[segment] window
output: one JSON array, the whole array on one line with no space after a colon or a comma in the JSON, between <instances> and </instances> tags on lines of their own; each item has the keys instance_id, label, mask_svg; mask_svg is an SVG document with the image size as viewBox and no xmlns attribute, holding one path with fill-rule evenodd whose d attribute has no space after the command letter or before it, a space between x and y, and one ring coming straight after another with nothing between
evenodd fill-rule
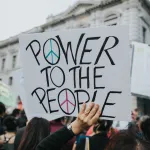
<instances>
[{"instance_id":1,"label":"window","mask_svg":"<svg viewBox=\"0 0 150 150\"><path fill-rule=\"evenodd\" d=\"M2 59L2 63L1 70L3 71L5 67L5 63L6 59L4 58Z\"/></svg>"},{"instance_id":2,"label":"window","mask_svg":"<svg viewBox=\"0 0 150 150\"><path fill-rule=\"evenodd\" d=\"M146 34L147 30L144 26L142 29L143 37L143 43L146 43Z\"/></svg>"},{"instance_id":3,"label":"window","mask_svg":"<svg viewBox=\"0 0 150 150\"><path fill-rule=\"evenodd\" d=\"M117 14L111 14L107 16L106 16L104 20L104 24L110 26L118 25L117 24L118 18Z\"/></svg>"},{"instance_id":4,"label":"window","mask_svg":"<svg viewBox=\"0 0 150 150\"><path fill-rule=\"evenodd\" d=\"M16 66L16 57L17 59L16 55L14 55L12 61L12 68L15 68Z\"/></svg>"},{"instance_id":5,"label":"window","mask_svg":"<svg viewBox=\"0 0 150 150\"><path fill-rule=\"evenodd\" d=\"M7 84L12 85L13 83L13 77L9 77L9 83Z\"/></svg>"},{"instance_id":6,"label":"window","mask_svg":"<svg viewBox=\"0 0 150 150\"><path fill-rule=\"evenodd\" d=\"M116 23L112 24L108 25L110 26L116 26L118 24Z\"/></svg>"}]
</instances>

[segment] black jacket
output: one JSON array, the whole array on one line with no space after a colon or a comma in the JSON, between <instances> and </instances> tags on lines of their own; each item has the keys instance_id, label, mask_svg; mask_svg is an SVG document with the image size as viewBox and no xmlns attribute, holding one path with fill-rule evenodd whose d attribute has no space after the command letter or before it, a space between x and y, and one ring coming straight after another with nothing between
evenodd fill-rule
<instances>
[{"instance_id":1,"label":"black jacket","mask_svg":"<svg viewBox=\"0 0 150 150\"><path fill-rule=\"evenodd\" d=\"M3 135L5 133L5 129L3 123L4 119L9 115L5 115L2 117L0 117L0 135Z\"/></svg>"},{"instance_id":2,"label":"black jacket","mask_svg":"<svg viewBox=\"0 0 150 150\"><path fill-rule=\"evenodd\" d=\"M89 138L89 140L90 150L104 150L106 147L109 141L109 139L106 133L101 133L97 134ZM80 143L77 145L76 150L85 150L85 139L82 139Z\"/></svg>"},{"instance_id":3,"label":"black jacket","mask_svg":"<svg viewBox=\"0 0 150 150\"><path fill-rule=\"evenodd\" d=\"M37 146L37 150L61 150L64 145L65 144L71 139L72 139L74 135L73 134L73 133L69 131L65 126L64 128L63 128L56 132L46 138ZM108 138L106 133L99 133L101 134L97 134L92 137L90 137L90 150L104 150L109 141L109 138ZM84 140L77 146L77 150L84 150L85 148L85 140Z\"/></svg>"},{"instance_id":4,"label":"black jacket","mask_svg":"<svg viewBox=\"0 0 150 150\"><path fill-rule=\"evenodd\" d=\"M0 135L3 135L4 133L3 122L3 118L0 118Z\"/></svg>"},{"instance_id":5,"label":"black jacket","mask_svg":"<svg viewBox=\"0 0 150 150\"><path fill-rule=\"evenodd\" d=\"M74 137L73 133L69 131L66 127L63 128L54 133L50 135L41 142L40 143L37 147L37 150L61 150L64 145L65 144Z\"/></svg>"}]
</instances>

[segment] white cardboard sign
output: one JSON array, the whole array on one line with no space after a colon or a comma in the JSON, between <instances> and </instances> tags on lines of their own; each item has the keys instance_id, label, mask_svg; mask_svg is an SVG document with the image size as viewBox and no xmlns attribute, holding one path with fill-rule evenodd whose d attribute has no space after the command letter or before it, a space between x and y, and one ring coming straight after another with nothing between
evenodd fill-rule
<instances>
[{"instance_id":1,"label":"white cardboard sign","mask_svg":"<svg viewBox=\"0 0 150 150\"><path fill-rule=\"evenodd\" d=\"M76 116L80 110L80 106L85 102L87 103L92 101L100 105L102 109L101 117L114 120L130 120L131 105L130 84L130 68L129 49L128 27L121 27L111 27L93 28L62 31L50 32L31 34L25 34L21 35L19 41L23 64L23 68L25 79L25 88L27 95L27 105L29 114L35 115L39 114L50 120L56 116Z\"/></svg>"},{"instance_id":2,"label":"white cardboard sign","mask_svg":"<svg viewBox=\"0 0 150 150\"><path fill-rule=\"evenodd\" d=\"M133 58L132 74L131 91L132 93L140 95L146 97L150 97L150 79L149 81L150 73L150 46L146 44L141 43L133 42L134 49Z\"/></svg>"}]
</instances>

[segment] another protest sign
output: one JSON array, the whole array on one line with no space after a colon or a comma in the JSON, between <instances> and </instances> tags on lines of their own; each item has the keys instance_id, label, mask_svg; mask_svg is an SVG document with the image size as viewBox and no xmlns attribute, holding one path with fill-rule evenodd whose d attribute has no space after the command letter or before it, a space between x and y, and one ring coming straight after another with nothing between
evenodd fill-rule
<instances>
[{"instance_id":1,"label":"another protest sign","mask_svg":"<svg viewBox=\"0 0 150 150\"><path fill-rule=\"evenodd\" d=\"M16 101L15 97L10 88L10 87L5 84L6 83L0 82L0 102L4 103L6 106L7 107L15 107L16 103Z\"/></svg>"},{"instance_id":2,"label":"another protest sign","mask_svg":"<svg viewBox=\"0 0 150 150\"><path fill-rule=\"evenodd\" d=\"M55 116L59 115L62 116L76 116L80 109L80 106L85 102L87 103L91 101L101 105L102 110L101 117L108 119L125 120L129 120L130 116L131 108L130 83L130 68L129 49L128 28L124 27L104 27L100 28L93 28L73 30L41 33L29 34L20 35L20 47L23 63L25 82L25 88L27 95L27 105L29 113L33 115L39 114L50 120Z\"/></svg>"},{"instance_id":3,"label":"another protest sign","mask_svg":"<svg viewBox=\"0 0 150 150\"><path fill-rule=\"evenodd\" d=\"M132 72L131 92L134 94L138 95L142 97L150 97L150 79L149 81L150 73L150 46L147 44L140 43L136 42L132 42L133 48L133 57Z\"/></svg>"}]
</instances>

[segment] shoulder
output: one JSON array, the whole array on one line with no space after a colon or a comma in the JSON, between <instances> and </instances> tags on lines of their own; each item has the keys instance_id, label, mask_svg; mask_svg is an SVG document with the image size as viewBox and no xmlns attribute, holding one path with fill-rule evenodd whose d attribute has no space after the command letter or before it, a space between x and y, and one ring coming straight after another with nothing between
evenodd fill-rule
<instances>
[{"instance_id":1,"label":"shoulder","mask_svg":"<svg viewBox=\"0 0 150 150\"><path fill-rule=\"evenodd\" d=\"M108 142L109 140L108 136L106 135L108 134L95 134L94 136L90 137L90 140L95 143L96 142L97 143L99 141Z\"/></svg>"},{"instance_id":2,"label":"shoulder","mask_svg":"<svg viewBox=\"0 0 150 150\"><path fill-rule=\"evenodd\" d=\"M17 132L22 132L27 128L25 127L18 129Z\"/></svg>"},{"instance_id":3,"label":"shoulder","mask_svg":"<svg viewBox=\"0 0 150 150\"><path fill-rule=\"evenodd\" d=\"M18 129L16 135L22 135L24 132L26 128L27 127L23 127L23 128Z\"/></svg>"},{"instance_id":4,"label":"shoulder","mask_svg":"<svg viewBox=\"0 0 150 150\"><path fill-rule=\"evenodd\" d=\"M4 135L1 135L0 137L0 141L3 141L4 139Z\"/></svg>"},{"instance_id":5,"label":"shoulder","mask_svg":"<svg viewBox=\"0 0 150 150\"><path fill-rule=\"evenodd\" d=\"M15 140L15 137L16 136L12 137L8 143L11 144L13 144Z\"/></svg>"}]
</instances>

